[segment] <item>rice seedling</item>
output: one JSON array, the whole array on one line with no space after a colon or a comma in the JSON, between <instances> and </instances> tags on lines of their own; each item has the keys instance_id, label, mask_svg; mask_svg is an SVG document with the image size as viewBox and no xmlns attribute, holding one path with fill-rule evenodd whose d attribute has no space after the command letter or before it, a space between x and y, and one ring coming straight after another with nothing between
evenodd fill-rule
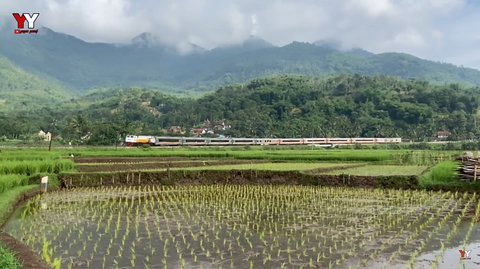
<instances>
[{"instance_id":1,"label":"rice seedling","mask_svg":"<svg viewBox=\"0 0 480 269\"><path fill-rule=\"evenodd\" d=\"M441 257L444 247L437 242L441 241L450 246L456 246L454 236L462 235L465 245L474 233L478 223L474 220L465 224L463 220L472 209L476 209L476 220L480 211L477 195L450 193L438 193L423 191L337 188L302 186L257 186L227 185L223 186L157 186L98 188L81 188L68 191L56 191L31 200L5 227L6 231L25 242L40 254L45 253L51 261L56 261L67 269L81 263L90 268L164 268L299 268L410 267L414 268L422 263L421 256L430 251ZM48 203L48 209L42 209L39 203ZM45 251L45 242L56 242L47 244Z\"/></svg>"}]
</instances>

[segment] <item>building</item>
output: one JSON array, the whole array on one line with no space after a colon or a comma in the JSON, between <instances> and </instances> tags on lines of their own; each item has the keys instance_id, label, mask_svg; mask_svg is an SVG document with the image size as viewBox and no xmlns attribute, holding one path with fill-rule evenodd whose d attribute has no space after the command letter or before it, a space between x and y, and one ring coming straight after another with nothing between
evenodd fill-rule
<instances>
[{"instance_id":1,"label":"building","mask_svg":"<svg viewBox=\"0 0 480 269\"><path fill-rule=\"evenodd\" d=\"M50 132L45 133L43 130L40 130L38 133L38 137L43 140L46 141L51 141L52 136Z\"/></svg>"},{"instance_id":2,"label":"building","mask_svg":"<svg viewBox=\"0 0 480 269\"><path fill-rule=\"evenodd\" d=\"M181 126L171 126L168 131L169 133L178 134L185 134L185 130L184 132Z\"/></svg>"},{"instance_id":3,"label":"building","mask_svg":"<svg viewBox=\"0 0 480 269\"><path fill-rule=\"evenodd\" d=\"M445 131L438 131L437 134L437 139L443 139L441 140L447 139L450 135L451 137L451 132Z\"/></svg>"}]
</instances>

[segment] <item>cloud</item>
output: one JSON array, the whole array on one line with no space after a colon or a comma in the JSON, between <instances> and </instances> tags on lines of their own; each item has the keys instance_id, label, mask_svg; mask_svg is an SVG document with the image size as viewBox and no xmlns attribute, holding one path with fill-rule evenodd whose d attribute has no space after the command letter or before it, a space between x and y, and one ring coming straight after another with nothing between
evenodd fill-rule
<instances>
[{"instance_id":1,"label":"cloud","mask_svg":"<svg viewBox=\"0 0 480 269\"><path fill-rule=\"evenodd\" d=\"M9 1L3 5L0 14L4 24L12 21L11 12L40 12L39 23L56 31L71 34L87 41L121 43L128 43L134 36L146 32L152 33L159 42L174 46L185 52L194 44L209 49L214 47L242 42L252 35L256 35L278 45L284 45L293 41L315 42L321 40L335 40L345 48L359 47L375 52L397 51L406 52L425 58L442 61L446 61L480 67L480 53L473 49L478 47L478 39L474 38L480 19L479 4L471 0L299 0L292 1L282 0L259 1L255 0L231 0L227 1L215 0L33 0L31 1ZM473 53L467 57L461 57L466 51Z\"/></svg>"}]
</instances>

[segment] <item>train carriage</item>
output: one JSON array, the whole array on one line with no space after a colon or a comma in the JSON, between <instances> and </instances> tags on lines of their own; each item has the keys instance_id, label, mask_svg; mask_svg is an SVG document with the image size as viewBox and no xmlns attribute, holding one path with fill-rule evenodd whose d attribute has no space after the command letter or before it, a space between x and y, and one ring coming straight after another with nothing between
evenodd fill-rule
<instances>
[{"instance_id":1,"label":"train carriage","mask_svg":"<svg viewBox=\"0 0 480 269\"><path fill-rule=\"evenodd\" d=\"M182 145L182 138L180 137L156 137L155 140L155 145L158 146L178 146Z\"/></svg>"}]
</instances>

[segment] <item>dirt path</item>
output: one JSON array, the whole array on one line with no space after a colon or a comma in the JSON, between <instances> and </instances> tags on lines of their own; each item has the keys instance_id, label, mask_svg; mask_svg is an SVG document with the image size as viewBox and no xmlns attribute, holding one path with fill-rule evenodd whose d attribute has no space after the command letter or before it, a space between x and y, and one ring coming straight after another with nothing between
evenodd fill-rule
<instances>
[{"instance_id":1,"label":"dirt path","mask_svg":"<svg viewBox=\"0 0 480 269\"><path fill-rule=\"evenodd\" d=\"M0 243L14 253L15 257L22 263L24 269L46 269L50 268L45 263L36 253L27 246L13 237L6 233L0 230ZM17 207L24 202L40 193L41 192L37 190L33 190L25 193L19 196L17 200L13 206L13 210L10 212L10 216L7 215L7 217L3 223L1 223L0 228L3 228L6 222L14 212Z\"/></svg>"},{"instance_id":2,"label":"dirt path","mask_svg":"<svg viewBox=\"0 0 480 269\"><path fill-rule=\"evenodd\" d=\"M38 255L27 246L21 242L17 240L11 236L3 232L0 232L0 240L1 244L11 250L14 254L17 259L22 263L24 269L47 269L49 268Z\"/></svg>"}]
</instances>

